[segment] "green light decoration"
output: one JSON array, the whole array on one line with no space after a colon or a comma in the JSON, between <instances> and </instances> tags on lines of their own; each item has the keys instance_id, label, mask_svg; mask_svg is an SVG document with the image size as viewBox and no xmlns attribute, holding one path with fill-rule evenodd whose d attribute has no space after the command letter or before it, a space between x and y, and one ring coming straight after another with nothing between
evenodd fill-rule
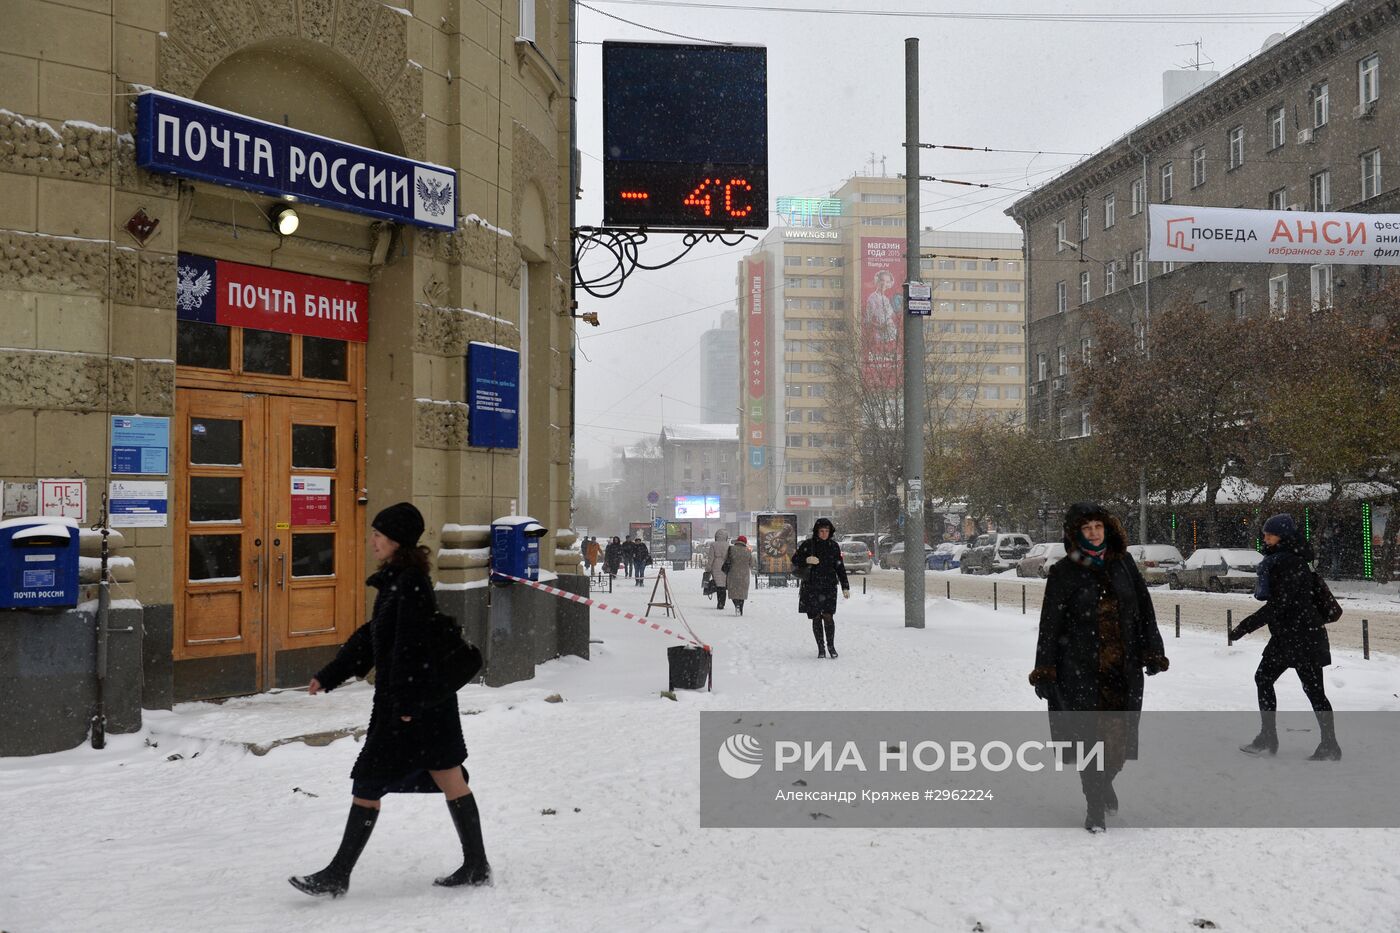
<instances>
[{"instance_id":1,"label":"green light decoration","mask_svg":"<svg viewBox=\"0 0 1400 933\"><path fill-rule=\"evenodd\" d=\"M1363 540L1362 544L1363 564L1363 575L1365 579L1373 579L1372 527L1372 520L1371 505L1367 503L1362 503L1362 530Z\"/></svg>"},{"instance_id":2,"label":"green light decoration","mask_svg":"<svg viewBox=\"0 0 1400 933\"><path fill-rule=\"evenodd\" d=\"M1310 508L1305 506L1304 513L1305 538L1309 540L1311 539Z\"/></svg>"}]
</instances>

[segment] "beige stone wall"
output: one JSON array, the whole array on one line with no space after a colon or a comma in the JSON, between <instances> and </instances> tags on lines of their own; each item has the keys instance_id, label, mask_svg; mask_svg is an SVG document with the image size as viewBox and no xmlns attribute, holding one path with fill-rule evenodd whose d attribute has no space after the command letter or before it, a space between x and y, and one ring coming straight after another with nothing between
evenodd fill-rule
<instances>
[{"instance_id":1,"label":"beige stone wall","mask_svg":"<svg viewBox=\"0 0 1400 933\"><path fill-rule=\"evenodd\" d=\"M565 0L538 0L536 42L518 42L517 0L17 0L0 4L0 247L0 480L84 475L93 500L105 485L108 414L173 415L175 390L174 254L182 248L370 283L372 316L367 368L365 463L371 508L411 496L428 516L428 544L441 547L443 525L485 525L520 497L517 455L469 448L466 433L464 352L472 339L520 347L519 292L522 260L540 264L529 317L531 356L531 496L536 517L553 530L568 526L571 494L571 320L568 316L568 9ZM372 259L375 232L365 217L309 210L302 235L282 243L262 226L254 199L238 192L151 175L134 167L134 98L148 86L295 126L457 168L460 213L467 218L453 234L399 230L382 265ZM128 592L148 602L170 602L172 543L168 528L129 532L123 554L135 559L136 579ZM155 236L141 247L121 227L138 207L161 222ZM457 559L442 569L447 580L479 579L485 569ZM266 64L280 59L302 77L278 86ZM541 547L544 566L555 567L554 536Z\"/></svg>"}]
</instances>

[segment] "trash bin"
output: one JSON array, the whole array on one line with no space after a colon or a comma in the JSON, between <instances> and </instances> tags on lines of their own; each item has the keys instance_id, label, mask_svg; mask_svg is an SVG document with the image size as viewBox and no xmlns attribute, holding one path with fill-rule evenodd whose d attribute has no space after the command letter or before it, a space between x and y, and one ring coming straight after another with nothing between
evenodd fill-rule
<instances>
[{"instance_id":1,"label":"trash bin","mask_svg":"<svg viewBox=\"0 0 1400 933\"><path fill-rule=\"evenodd\" d=\"M72 607L77 605L79 588L79 531L75 520L55 517L23 517L0 521L0 608Z\"/></svg>"},{"instance_id":2,"label":"trash bin","mask_svg":"<svg viewBox=\"0 0 1400 933\"><path fill-rule=\"evenodd\" d=\"M686 689L697 690L706 688L710 680L712 656L710 651L703 647L683 646L668 647L669 679L669 689L673 691L677 689Z\"/></svg>"},{"instance_id":3,"label":"trash bin","mask_svg":"<svg viewBox=\"0 0 1400 933\"><path fill-rule=\"evenodd\" d=\"M539 556L540 540L548 531L535 520L526 516L509 516L493 520L491 527L491 578L494 583L511 583L503 575L535 581L539 580Z\"/></svg>"}]
</instances>

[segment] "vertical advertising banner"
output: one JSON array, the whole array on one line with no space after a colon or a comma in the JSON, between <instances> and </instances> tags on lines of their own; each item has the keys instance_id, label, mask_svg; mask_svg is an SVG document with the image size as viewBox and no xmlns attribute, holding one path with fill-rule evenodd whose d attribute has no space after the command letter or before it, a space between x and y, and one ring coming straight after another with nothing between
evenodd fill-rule
<instances>
[{"instance_id":1,"label":"vertical advertising banner","mask_svg":"<svg viewBox=\"0 0 1400 933\"><path fill-rule=\"evenodd\" d=\"M745 259L745 284L748 306L746 326L745 368L748 402L748 442L750 446L750 464L753 469L762 469L764 465L763 449L765 444L764 403L766 395L766 337L768 298L767 254L761 254Z\"/></svg>"},{"instance_id":2,"label":"vertical advertising banner","mask_svg":"<svg viewBox=\"0 0 1400 933\"><path fill-rule=\"evenodd\" d=\"M904 239L861 238L861 280L860 330L862 354L862 378L868 388L894 389L902 383L902 362L903 289L899 284L904 278L906 256Z\"/></svg>"},{"instance_id":3,"label":"vertical advertising banner","mask_svg":"<svg viewBox=\"0 0 1400 933\"><path fill-rule=\"evenodd\" d=\"M691 558L693 549L692 532L692 523L688 521L673 521L665 523L666 559L673 561L687 561Z\"/></svg>"},{"instance_id":4,"label":"vertical advertising banner","mask_svg":"<svg viewBox=\"0 0 1400 933\"><path fill-rule=\"evenodd\" d=\"M762 574L789 574L793 571L791 559L798 545L797 515L788 513L761 513L756 518L759 566L758 572Z\"/></svg>"}]
</instances>

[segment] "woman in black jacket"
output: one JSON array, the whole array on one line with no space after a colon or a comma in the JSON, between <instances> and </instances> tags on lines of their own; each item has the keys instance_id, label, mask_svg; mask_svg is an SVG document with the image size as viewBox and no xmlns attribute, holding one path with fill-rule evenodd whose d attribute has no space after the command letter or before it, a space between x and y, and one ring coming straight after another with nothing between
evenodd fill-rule
<instances>
[{"instance_id":1,"label":"woman in black jacket","mask_svg":"<svg viewBox=\"0 0 1400 933\"><path fill-rule=\"evenodd\" d=\"M1117 812L1118 802L1111 783L1126 761L1137 758L1137 715L1143 706L1144 670L1151 676L1169 667L1146 583L1128 552L1126 538L1117 519L1095 503L1080 503L1070 506L1064 522L1066 557L1052 565L1043 599L1034 670L1029 677L1037 695L1048 702L1052 737L1055 741L1104 742L1103 771L1091 766L1079 772L1087 806L1085 828L1093 833L1105 830L1105 811ZM1110 716L1057 716L1061 713L1122 713Z\"/></svg>"},{"instance_id":2,"label":"woman in black jacket","mask_svg":"<svg viewBox=\"0 0 1400 933\"><path fill-rule=\"evenodd\" d=\"M607 574L612 577L616 577L619 566L623 560L623 546L618 536L614 536L605 548L604 555L604 564Z\"/></svg>"},{"instance_id":3,"label":"woman in black jacket","mask_svg":"<svg viewBox=\"0 0 1400 933\"><path fill-rule=\"evenodd\" d=\"M850 598L849 584L840 548L835 539L834 524L828 518L818 518L814 524L811 537L801 542L791 560L796 572L801 578L799 593L799 611L807 615L812 623L812 630L818 646L818 658L838 658L834 643L835 626L834 617L837 606L836 590L838 582L844 598Z\"/></svg>"},{"instance_id":4,"label":"woman in black jacket","mask_svg":"<svg viewBox=\"0 0 1400 933\"><path fill-rule=\"evenodd\" d=\"M1269 518L1263 526L1264 558L1257 569L1256 598L1265 602L1264 606L1240 622L1230 634L1234 641L1266 625L1271 633L1255 675L1261 719L1261 733L1240 750L1252 755L1275 754L1278 748L1275 682L1290 667L1295 669L1320 724L1321 742L1308 760L1340 760L1341 752L1336 736L1332 707L1326 695L1323 680L1323 668L1331 663L1330 648L1323 615L1314 593L1313 551L1290 515L1282 514Z\"/></svg>"},{"instance_id":5,"label":"woman in black jacket","mask_svg":"<svg viewBox=\"0 0 1400 933\"><path fill-rule=\"evenodd\" d=\"M429 707L425 701L435 658L428 634L436 607L426 547L417 545L425 527L422 514L406 501L384 509L373 519L370 546L381 567L366 582L378 590L371 619L354 633L329 664L309 682L309 694L333 690L352 676L364 677L372 667L376 671L371 717L363 747L352 770L352 806L340 848L328 867L317 873L289 878L290 884L309 895L337 897L346 893L351 872L377 821L382 796L393 792L443 793L463 849L464 863L457 871L434 882L441 886L488 884L491 870L484 851L478 808L463 765L466 755L456 697Z\"/></svg>"}]
</instances>

